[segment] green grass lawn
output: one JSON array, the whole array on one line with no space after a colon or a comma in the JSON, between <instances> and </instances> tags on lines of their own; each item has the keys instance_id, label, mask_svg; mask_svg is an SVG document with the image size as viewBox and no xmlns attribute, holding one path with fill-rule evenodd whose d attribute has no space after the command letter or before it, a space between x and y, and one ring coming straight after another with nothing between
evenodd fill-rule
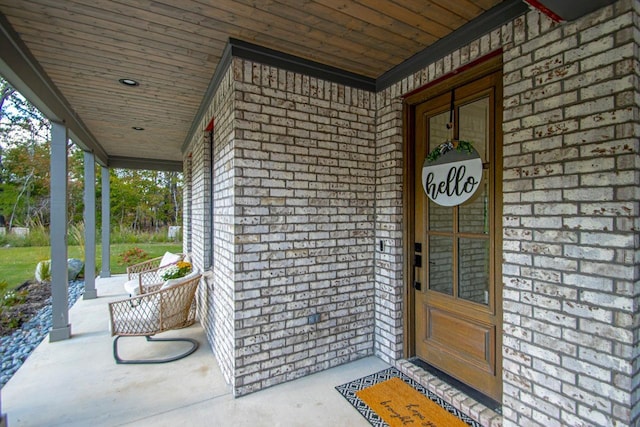
<instances>
[{"instance_id":1,"label":"green grass lawn","mask_svg":"<svg viewBox=\"0 0 640 427\"><path fill-rule=\"evenodd\" d=\"M34 278L36 265L40 261L50 259L50 247L7 247L0 248L0 281L6 281L9 285L9 289L15 288L26 281ZM126 272L126 266L119 264L120 259L119 255L129 249L136 247L141 249L148 253L150 258L161 256L167 251L174 252L182 252L182 244L154 243L147 244L139 243L131 243L127 244L111 244L110 249L111 254L110 267L112 275ZM68 251L68 257L84 259L84 255L79 246L69 246ZM97 246L96 267L99 273L101 267L101 246Z\"/></svg>"}]
</instances>

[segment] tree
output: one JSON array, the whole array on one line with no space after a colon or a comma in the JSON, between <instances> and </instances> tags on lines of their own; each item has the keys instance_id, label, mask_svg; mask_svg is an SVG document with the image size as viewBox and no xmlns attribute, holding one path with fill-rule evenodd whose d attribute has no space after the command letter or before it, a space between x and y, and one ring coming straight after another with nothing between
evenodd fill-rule
<instances>
[{"instance_id":1,"label":"tree","mask_svg":"<svg viewBox=\"0 0 640 427\"><path fill-rule=\"evenodd\" d=\"M68 219L70 223L77 224L83 221L84 203L84 152L74 144L69 145L68 170ZM98 166L94 164L94 169ZM99 176L96 173L96 178Z\"/></svg>"},{"instance_id":2,"label":"tree","mask_svg":"<svg viewBox=\"0 0 640 427\"><path fill-rule=\"evenodd\" d=\"M48 142L28 147L17 145L6 149L1 176L6 195L8 196L7 189L12 187L12 193L17 195L9 201L13 205L10 210L2 210L9 215L7 219L9 227L16 224L27 225L35 219L41 220L43 224L47 224L49 215L49 194L50 184L49 161L50 155ZM4 200L2 204L6 206L8 201Z\"/></svg>"},{"instance_id":3,"label":"tree","mask_svg":"<svg viewBox=\"0 0 640 427\"><path fill-rule=\"evenodd\" d=\"M4 106L6 101L15 93L15 89L8 84L4 79L0 79L0 124L2 124L4 115ZM0 169L2 166L2 146L0 143ZM0 185L2 182L0 180Z\"/></svg>"},{"instance_id":4,"label":"tree","mask_svg":"<svg viewBox=\"0 0 640 427\"><path fill-rule=\"evenodd\" d=\"M28 102L4 80L0 78L0 180L3 192L0 196L1 214L7 217L9 227L15 223L26 225L37 217L48 216L48 202L47 197L49 185L48 148L47 144L50 131L50 124L33 105Z\"/></svg>"},{"instance_id":5,"label":"tree","mask_svg":"<svg viewBox=\"0 0 640 427\"><path fill-rule=\"evenodd\" d=\"M120 226L129 227L135 230L156 230L160 227L172 224L178 224L181 213L181 174L174 172L167 172L140 170L111 170L110 178L111 192L111 211L112 219L117 222Z\"/></svg>"}]
</instances>

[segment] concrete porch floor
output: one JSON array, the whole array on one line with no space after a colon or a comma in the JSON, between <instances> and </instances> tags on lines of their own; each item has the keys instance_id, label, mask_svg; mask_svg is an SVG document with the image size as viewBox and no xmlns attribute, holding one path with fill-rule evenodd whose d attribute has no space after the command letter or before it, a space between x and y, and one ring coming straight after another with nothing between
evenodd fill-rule
<instances>
[{"instance_id":1,"label":"concrete porch floor","mask_svg":"<svg viewBox=\"0 0 640 427\"><path fill-rule=\"evenodd\" d=\"M149 365L116 365L112 355L112 339L109 332L107 305L109 301L126 297L123 287L124 275L97 280L98 299L78 301L70 311L72 339L50 344L47 336L1 391L2 411L7 414L9 427L26 426L166 426L184 425L195 426L369 426L368 422L335 390L335 386L389 367L378 358L370 357L236 399L224 380L201 327L197 324L189 328L162 334L185 336L197 339L201 347L187 358L167 364ZM123 340L123 356L132 355L147 343L142 337Z\"/></svg>"}]
</instances>

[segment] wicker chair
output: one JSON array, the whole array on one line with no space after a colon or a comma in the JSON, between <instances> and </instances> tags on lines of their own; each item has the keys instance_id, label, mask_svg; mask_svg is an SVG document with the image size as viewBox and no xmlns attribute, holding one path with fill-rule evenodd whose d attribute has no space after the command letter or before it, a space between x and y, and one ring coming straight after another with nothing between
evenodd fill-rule
<instances>
[{"instance_id":1,"label":"wicker chair","mask_svg":"<svg viewBox=\"0 0 640 427\"><path fill-rule=\"evenodd\" d=\"M181 279L175 279L164 284L160 290L114 302L109 303L111 335L115 337L113 344L113 354L117 364L137 364L162 363L174 361L192 354L199 346L198 341L188 338L152 338L152 336L168 330L183 328L193 323L191 308L200 279L202 274L194 274ZM119 339L127 336L145 336L147 341L180 342L188 342L192 344L188 350L176 356L160 359L126 360L121 358L118 353L118 343Z\"/></svg>"},{"instance_id":2,"label":"wicker chair","mask_svg":"<svg viewBox=\"0 0 640 427\"><path fill-rule=\"evenodd\" d=\"M157 290L160 288L164 281L161 276L162 271L167 267L185 259L185 254L180 253L174 254L167 252L164 256L155 258L139 263L127 267L127 281L125 284L125 289L131 296L140 295Z\"/></svg>"}]
</instances>

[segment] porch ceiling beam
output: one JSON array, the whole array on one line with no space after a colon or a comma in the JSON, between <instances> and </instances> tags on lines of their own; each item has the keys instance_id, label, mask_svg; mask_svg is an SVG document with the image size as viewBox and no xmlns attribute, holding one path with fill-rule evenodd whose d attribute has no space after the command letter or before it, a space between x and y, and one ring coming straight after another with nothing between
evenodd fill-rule
<instances>
[{"instance_id":1,"label":"porch ceiling beam","mask_svg":"<svg viewBox=\"0 0 640 427\"><path fill-rule=\"evenodd\" d=\"M42 112L49 120L65 124L73 141L82 149L94 153L97 162L106 166L108 162L108 155L81 120L75 113L68 102L55 86L44 70L33 56L12 27L4 15L0 13L0 61L0 74L20 93Z\"/></svg>"},{"instance_id":2,"label":"porch ceiling beam","mask_svg":"<svg viewBox=\"0 0 640 427\"><path fill-rule=\"evenodd\" d=\"M183 164L181 160L174 161L174 160L151 159L147 158L138 158L119 156L109 156L108 168L135 169L182 172Z\"/></svg>"}]
</instances>

